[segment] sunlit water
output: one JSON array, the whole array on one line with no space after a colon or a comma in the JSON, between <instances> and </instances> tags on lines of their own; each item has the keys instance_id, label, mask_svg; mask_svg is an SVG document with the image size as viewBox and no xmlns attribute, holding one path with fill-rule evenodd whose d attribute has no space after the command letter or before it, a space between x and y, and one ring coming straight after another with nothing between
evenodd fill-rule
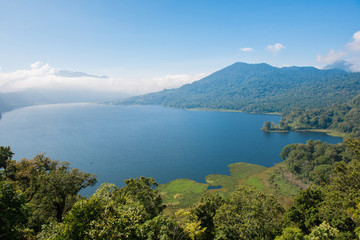
<instances>
[{"instance_id":1,"label":"sunlit water","mask_svg":"<svg viewBox=\"0 0 360 240\"><path fill-rule=\"evenodd\" d=\"M331 143L337 143L342 142L342 138L332 137L322 133L304 132L278 133L264 133L260 129L265 121L279 122L281 116L227 112L205 111L190 111L175 109L169 109L157 106L118 106L91 104L60 104L30 107L19 109L3 114L0 124L0 145L10 146L15 154L14 159L31 158L37 154L45 152L50 158L70 162L72 167L97 175L98 183L110 182L122 187L124 179L133 178L141 176L154 177L157 182L165 183L178 178L188 178L201 182L205 182L205 176L209 174L229 174L227 165L237 162L245 162L263 165L269 167L281 161L279 154L284 146L291 143L304 143L309 139L318 139ZM91 194L96 188L91 188L83 192L86 195Z\"/></svg>"}]
</instances>

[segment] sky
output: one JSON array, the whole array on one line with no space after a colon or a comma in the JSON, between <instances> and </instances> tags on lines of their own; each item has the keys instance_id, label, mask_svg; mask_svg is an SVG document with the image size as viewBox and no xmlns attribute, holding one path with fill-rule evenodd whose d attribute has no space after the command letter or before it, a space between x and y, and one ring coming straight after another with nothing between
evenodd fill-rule
<instances>
[{"instance_id":1,"label":"sky","mask_svg":"<svg viewBox=\"0 0 360 240\"><path fill-rule=\"evenodd\" d=\"M236 62L265 63L278 67L289 66L314 66L321 68L338 60L345 60L351 62L354 71L360 71L360 0L286 0L124 0L0 0L0 92L20 91L31 88L54 89L82 88L138 94L176 87L199 79ZM87 73L80 77L78 73L73 76L59 74L62 70Z\"/></svg>"}]
</instances>

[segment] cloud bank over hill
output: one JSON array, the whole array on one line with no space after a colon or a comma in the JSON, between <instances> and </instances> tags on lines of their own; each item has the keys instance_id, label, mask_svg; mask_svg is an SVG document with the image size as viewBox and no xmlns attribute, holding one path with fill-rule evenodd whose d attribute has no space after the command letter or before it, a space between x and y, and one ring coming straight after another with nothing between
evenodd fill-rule
<instances>
[{"instance_id":1,"label":"cloud bank over hill","mask_svg":"<svg viewBox=\"0 0 360 240\"><path fill-rule=\"evenodd\" d=\"M105 76L100 76L92 75L87 73L64 70L58 70L48 64L37 62L31 64L29 69L23 69L6 73L0 71L0 92L15 92L29 89L54 90L65 90L69 89L74 90L79 90L81 89L99 91L120 92L134 94L138 94L162 90L166 88L175 88L202 78L208 75L203 73L194 75L182 74L169 75L144 79L124 79Z\"/></svg>"},{"instance_id":2,"label":"cloud bank over hill","mask_svg":"<svg viewBox=\"0 0 360 240\"><path fill-rule=\"evenodd\" d=\"M343 50L336 51L333 49L330 50L327 55L322 56L320 55L317 56L317 62L327 64L327 66L332 65L338 62L345 62L350 63L348 67L350 71L356 72L360 72L360 31L359 31L355 33L354 33L351 41L346 44L343 49Z\"/></svg>"}]
</instances>

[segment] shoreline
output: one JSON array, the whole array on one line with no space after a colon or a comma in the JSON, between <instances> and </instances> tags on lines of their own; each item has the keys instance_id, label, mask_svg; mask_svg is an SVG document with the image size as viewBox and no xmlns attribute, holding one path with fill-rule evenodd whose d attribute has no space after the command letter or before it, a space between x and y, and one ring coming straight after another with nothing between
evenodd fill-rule
<instances>
[{"instance_id":1,"label":"shoreline","mask_svg":"<svg viewBox=\"0 0 360 240\"><path fill-rule=\"evenodd\" d=\"M266 115L277 115L281 116L281 113L276 112L266 113L251 112L247 112L239 110L222 109L218 109L200 108L180 108L180 109L183 109L189 111L208 111L225 112L230 112L247 113L251 114ZM174 109L179 109L179 108L177 108Z\"/></svg>"},{"instance_id":2,"label":"shoreline","mask_svg":"<svg viewBox=\"0 0 360 240\"><path fill-rule=\"evenodd\" d=\"M345 138L350 137L348 134L343 133L328 129L303 129L295 130L297 129L293 129L291 130L276 130L264 131L267 132L275 132L280 133L297 132L316 132L325 133L330 136L337 137Z\"/></svg>"}]
</instances>

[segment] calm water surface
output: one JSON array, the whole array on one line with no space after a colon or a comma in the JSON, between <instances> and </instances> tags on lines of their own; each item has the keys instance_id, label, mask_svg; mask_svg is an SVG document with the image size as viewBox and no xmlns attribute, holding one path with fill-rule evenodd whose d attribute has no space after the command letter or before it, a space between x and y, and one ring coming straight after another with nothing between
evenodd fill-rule
<instances>
[{"instance_id":1,"label":"calm water surface","mask_svg":"<svg viewBox=\"0 0 360 240\"><path fill-rule=\"evenodd\" d=\"M245 162L263 165L269 167L281 161L279 154L284 146L291 143L304 143L309 139L318 139L331 143L337 143L342 142L342 138L332 137L322 133L302 132L280 133L264 133L260 129L265 121L279 122L281 116L229 112L191 111L164 108L157 106L119 106L88 104L59 104L30 107L19 109L4 114L0 122L0 145L10 146L15 154L14 159L32 158L38 153L44 153L51 158L70 162L72 167L78 168L83 171L96 174L99 183L110 182L122 187L124 179L133 178L141 176L154 177L157 182L165 183L178 178L188 178L201 182L205 182L205 176L211 174L229 174L227 165L237 162ZM86 195L92 193L96 188L85 190Z\"/></svg>"}]
</instances>

